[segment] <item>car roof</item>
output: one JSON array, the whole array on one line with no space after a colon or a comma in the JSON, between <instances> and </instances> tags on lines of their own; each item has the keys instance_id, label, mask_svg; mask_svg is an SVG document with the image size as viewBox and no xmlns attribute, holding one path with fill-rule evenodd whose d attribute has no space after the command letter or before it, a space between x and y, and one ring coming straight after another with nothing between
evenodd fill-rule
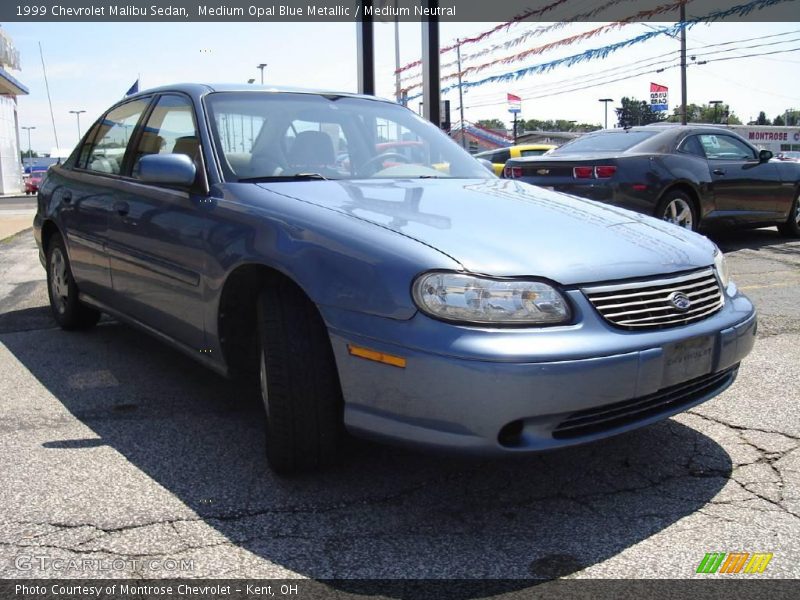
<instances>
[{"instance_id":1,"label":"car roof","mask_svg":"<svg viewBox=\"0 0 800 600\"><path fill-rule=\"evenodd\" d=\"M273 93L293 93L319 95L329 95L345 97L359 98L376 101L395 103L391 100L374 96L342 91L327 90L293 87L249 84L229 83L177 83L142 90L125 98L127 100L159 93L172 92L180 92L195 97L201 97L207 94L217 92L250 92Z\"/></svg>"}]
</instances>

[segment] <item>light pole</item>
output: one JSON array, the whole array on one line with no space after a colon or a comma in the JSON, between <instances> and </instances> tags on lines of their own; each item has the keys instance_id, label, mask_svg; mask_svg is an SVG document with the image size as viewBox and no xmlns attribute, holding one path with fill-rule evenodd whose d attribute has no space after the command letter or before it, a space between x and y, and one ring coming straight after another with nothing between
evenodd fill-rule
<instances>
[{"instance_id":1,"label":"light pole","mask_svg":"<svg viewBox=\"0 0 800 600\"><path fill-rule=\"evenodd\" d=\"M613 102L613 99L609 98L605 98L597 100L604 103L605 117L605 127L603 128L607 129L608 127L607 111L608 105L609 102Z\"/></svg>"},{"instance_id":2,"label":"light pole","mask_svg":"<svg viewBox=\"0 0 800 600\"><path fill-rule=\"evenodd\" d=\"M268 67L267 63L261 63L257 65L257 67L260 71L260 80L262 86L264 83L264 68Z\"/></svg>"},{"instance_id":3,"label":"light pole","mask_svg":"<svg viewBox=\"0 0 800 600\"><path fill-rule=\"evenodd\" d=\"M719 100L710 100L709 104L714 106L714 111L713 124L717 124L718 105L723 103L723 101Z\"/></svg>"},{"instance_id":4,"label":"light pole","mask_svg":"<svg viewBox=\"0 0 800 600\"><path fill-rule=\"evenodd\" d=\"M87 112L84 110L70 110L69 112L76 115L78 132L78 139L79 141L81 137L80 120L80 114Z\"/></svg>"},{"instance_id":5,"label":"light pole","mask_svg":"<svg viewBox=\"0 0 800 600\"><path fill-rule=\"evenodd\" d=\"M29 163L32 158L31 138L31 134L30 131L37 128L34 126L24 126L20 128L27 130L28 135L29 149L28 153L29 157Z\"/></svg>"}]
</instances>

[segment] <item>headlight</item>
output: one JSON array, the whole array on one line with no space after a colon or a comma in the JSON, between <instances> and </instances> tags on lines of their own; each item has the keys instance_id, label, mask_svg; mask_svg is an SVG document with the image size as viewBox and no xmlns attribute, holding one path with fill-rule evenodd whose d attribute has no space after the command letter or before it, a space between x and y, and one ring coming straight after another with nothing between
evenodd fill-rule
<instances>
[{"instance_id":1,"label":"headlight","mask_svg":"<svg viewBox=\"0 0 800 600\"><path fill-rule=\"evenodd\" d=\"M729 275L725 257L720 249L716 247L714 257L714 267L722 284L723 289L728 287L729 279Z\"/></svg>"},{"instance_id":2,"label":"headlight","mask_svg":"<svg viewBox=\"0 0 800 600\"><path fill-rule=\"evenodd\" d=\"M454 321L477 324L510 324L514 325L537 324L554 324L567 322L570 318L569 306L561 294L550 285L536 281L492 279L459 273L431 272L419 276L414 283L412 290L414 301L422 311L434 317Z\"/></svg>"}]
</instances>

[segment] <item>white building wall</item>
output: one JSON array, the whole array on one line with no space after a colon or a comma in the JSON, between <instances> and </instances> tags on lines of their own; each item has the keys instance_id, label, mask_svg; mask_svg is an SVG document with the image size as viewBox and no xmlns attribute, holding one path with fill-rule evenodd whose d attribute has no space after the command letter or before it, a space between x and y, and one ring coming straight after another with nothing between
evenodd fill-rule
<instances>
[{"instance_id":1,"label":"white building wall","mask_svg":"<svg viewBox=\"0 0 800 600\"><path fill-rule=\"evenodd\" d=\"M0 194L6 194L19 193L23 191L23 185L20 158L16 111L17 107L15 98L10 96L0 96Z\"/></svg>"}]
</instances>

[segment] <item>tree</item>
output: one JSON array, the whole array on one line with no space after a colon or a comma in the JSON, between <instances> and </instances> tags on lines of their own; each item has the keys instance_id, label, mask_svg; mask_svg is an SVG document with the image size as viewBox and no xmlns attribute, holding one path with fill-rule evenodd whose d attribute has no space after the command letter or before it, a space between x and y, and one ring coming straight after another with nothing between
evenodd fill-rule
<instances>
[{"instance_id":1,"label":"tree","mask_svg":"<svg viewBox=\"0 0 800 600\"><path fill-rule=\"evenodd\" d=\"M476 125L487 129L498 130L506 131L506 126L504 122L496 118L490 119L484 119L476 121Z\"/></svg>"},{"instance_id":2,"label":"tree","mask_svg":"<svg viewBox=\"0 0 800 600\"><path fill-rule=\"evenodd\" d=\"M777 115L773 120L772 124L775 126L784 126L785 124L783 117L781 115Z\"/></svg>"},{"instance_id":3,"label":"tree","mask_svg":"<svg viewBox=\"0 0 800 600\"><path fill-rule=\"evenodd\" d=\"M755 124L758 125L771 125L770 121L766 116L764 111L761 111L759 114Z\"/></svg>"},{"instance_id":4,"label":"tree","mask_svg":"<svg viewBox=\"0 0 800 600\"><path fill-rule=\"evenodd\" d=\"M578 123L574 121L564 119L548 120L529 119L523 123L525 131L581 131L583 132L592 131L602 128L598 125L585 123Z\"/></svg>"},{"instance_id":5,"label":"tree","mask_svg":"<svg viewBox=\"0 0 800 600\"><path fill-rule=\"evenodd\" d=\"M734 112L730 111L729 105L725 104L716 105L708 104L699 105L691 103L687 105L687 122L692 123L712 123L741 124L742 122ZM670 119L672 121L679 121L680 117L680 106L676 106L673 110L673 114Z\"/></svg>"},{"instance_id":6,"label":"tree","mask_svg":"<svg viewBox=\"0 0 800 600\"><path fill-rule=\"evenodd\" d=\"M621 107L614 109L617 114L618 124L621 127L629 127L659 122L664 121L666 117L661 113L652 110L649 104L645 101L641 101L634 98L623 97L621 101Z\"/></svg>"}]
</instances>

